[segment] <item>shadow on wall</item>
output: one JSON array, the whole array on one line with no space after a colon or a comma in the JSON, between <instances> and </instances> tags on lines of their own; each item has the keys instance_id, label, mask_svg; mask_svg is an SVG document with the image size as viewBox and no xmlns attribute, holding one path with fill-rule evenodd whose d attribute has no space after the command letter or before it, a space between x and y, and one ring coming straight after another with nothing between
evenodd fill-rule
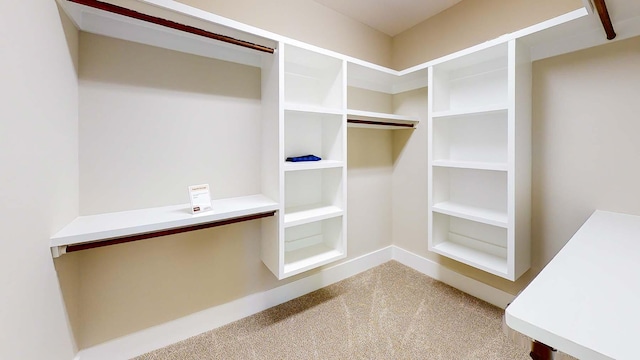
<instances>
[{"instance_id":1,"label":"shadow on wall","mask_svg":"<svg viewBox=\"0 0 640 360\"><path fill-rule=\"evenodd\" d=\"M54 260L76 341L81 349L213 307L296 280L299 276L280 282L263 264L260 257L260 245L261 225L259 220L231 225L78 252L65 255Z\"/></svg>"}]
</instances>

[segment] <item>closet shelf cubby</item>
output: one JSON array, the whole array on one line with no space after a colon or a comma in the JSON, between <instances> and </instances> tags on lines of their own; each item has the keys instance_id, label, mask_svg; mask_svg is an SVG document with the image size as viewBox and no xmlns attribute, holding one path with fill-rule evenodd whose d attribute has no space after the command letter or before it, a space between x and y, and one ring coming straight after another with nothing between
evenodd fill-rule
<instances>
[{"instance_id":1,"label":"closet shelf cubby","mask_svg":"<svg viewBox=\"0 0 640 360\"><path fill-rule=\"evenodd\" d=\"M212 201L212 211L194 215L190 212L190 204L168 206L109 213L94 215L80 216L51 237L50 244L53 253L56 257L65 253L67 247L82 244L102 242L145 234L158 234L155 236L162 236L164 231L176 229L196 227L207 224L242 218L265 213L272 215L278 208L278 203L263 195L253 195L240 197L216 200Z\"/></svg>"},{"instance_id":2,"label":"closet shelf cubby","mask_svg":"<svg viewBox=\"0 0 640 360\"><path fill-rule=\"evenodd\" d=\"M335 160L322 160L318 161L298 162L286 162L284 166L284 171L299 171L320 169L335 168L339 168L344 166L344 162Z\"/></svg>"}]
</instances>

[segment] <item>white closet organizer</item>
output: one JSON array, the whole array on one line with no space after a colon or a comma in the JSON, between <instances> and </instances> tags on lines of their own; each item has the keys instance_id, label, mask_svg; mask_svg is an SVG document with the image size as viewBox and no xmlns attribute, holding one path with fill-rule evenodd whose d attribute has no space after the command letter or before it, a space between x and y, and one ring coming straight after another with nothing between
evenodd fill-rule
<instances>
[{"instance_id":1,"label":"white closet organizer","mask_svg":"<svg viewBox=\"0 0 640 360\"><path fill-rule=\"evenodd\" d=\"M428 184L429 190L429 250L510 280L515 280L530 267L530 229L531 63L527 48L512 40L472 51L463 52L430 67Z\"/></svg>"},{"instance_id":2,"label":"white closet organizer","mask_svg":"<svg viewBox=\"0 0 640 360\"><path fill-rule=\"evenodd\" d=\"M263 261L279 279L288 277L346 257L346 141L345 104L346 100L345 85L345 61L304 48L283 43L279 48L278 60L282 75L279 79L279 89L283 89L277 116L273 117L279 119L278 129L283 129L276 140L280 147L279 194L280 210L278 239L263 238L262 255ZM321 161L287 162L286 158L313 154L320 157Z\"/></svg>"},{"instance_id":3,"label":"white closet organizer","mask_svg":"<svg viewBox=\"0 0 640 360\"><path fill-rule=\"evenodd\" d=\"M346 130L348 118L353 121L348 126L363 126L380 129L407 129L419 125L419 119L412 114L373 112L371 108L347 108L347 86L393 95L429 86L429 238L429 249L513 281L529 267L530 111L530 62L604 42L598 38L601 32L584 8L460 52L400 72L290 39L209 13L172 0L56 0L80 30L92 33L261 68L262 73L261 174L261 193L214 201L215 213L193 217L182 210L187 205L163 207L80 217L52 237L51 246L54 256L64 253L66 247L96 243L118 243L122 237L141 238L158 233L163 234L273 215L262 220L261 254L263 262L279 278L284 278L346 257ZM284 162L287 156L318 155L323 161L300 163Z\"/></svg>"}]
</instances>

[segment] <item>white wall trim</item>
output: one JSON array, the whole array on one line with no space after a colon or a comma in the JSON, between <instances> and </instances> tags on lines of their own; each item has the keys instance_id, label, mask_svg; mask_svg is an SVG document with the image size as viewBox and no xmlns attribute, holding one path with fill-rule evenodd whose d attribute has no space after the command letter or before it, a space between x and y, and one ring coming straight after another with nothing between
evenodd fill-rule
<instances>
[{"instance_id":1,"label":"white wall trim","mask_svg":"<svg viewBox=\"0 0 640 360\"><path fill-rule=\"evenodd\" d=\"M82 350L76 355L75 360L99 360L128 359L172 344L254 314L363 272L393 259L424 274L483 300L502 308L512 301L514 296L448 269L435 262L395 246L389 246L348 261L324 269L312 275L267 291L254 294L140 331Z\"/></svg>"},{"instance_id":2,"label":"white wall trim","mask_svg":"<svg viewBox=\"0 0 640 360\"><path fill-rule=\"evenodd\" d=\"M471 295L503 309L516 297L516 296L495 288L476 280L460 274L441 265L433 261L395 246L393 248L393 259L407 266L432 278L440 281Z\"/></svg>"},{"instance_id":3,"label":"white wall trim","mask_svg":"<svg viewBox=\"0 0 640 360\"><path fill-rule=\"evenodd\" d=\"M304 278L264 292L254 294L177 319L172 321L149 328L82 350L76 355L75 360L101 360L128 359L172 344L254 314L345 279L389 261L392 257L393 248L390 246L351 260L324 269L314 274Z\"/></svg>"}]
</instances>

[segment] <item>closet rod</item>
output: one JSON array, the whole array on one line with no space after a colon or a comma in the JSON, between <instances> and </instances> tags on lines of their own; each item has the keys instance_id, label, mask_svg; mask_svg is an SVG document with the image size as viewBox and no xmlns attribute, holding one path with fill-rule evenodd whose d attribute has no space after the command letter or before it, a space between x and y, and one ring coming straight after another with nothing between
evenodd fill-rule
<instances>
[{"instance_id":1,"label":"closet rod","mask_svg":"<svg viewBox=\"0 0 640 360\"><path fill-rule=\"evenodd\" d=\"M271 211L269 212L260 213L234 218L221 220L207 223L184 227L158 231L148 233L132 235L100 241L71 245L67 245L64 253L68 253L78 251L113 245L137 241L141 240L193 231L214 227L232 224L247 221L274 216L276 211Z\"/></svg>"},{"instance_id":2,"label":"closet rod","mask_svg":"<svg viewBox=\"0 0 640 360\"><path fill-rule=\"evenodd\" d=\"M188 25L181 24L176 22L145 14L119 6L95 0L67 0L71 2L124 16L185 32L232 44L243 47L255 50L273 54L275 50L269 47L234 38L224 35L214 33Z\"/></svg>"},{"instance_id":3,"label":"closet rod","mask_svg":"<svg viewBox=\"0 0 640 360\"><path fill-rule=\"evenodd\" d=\"M347 119L348 124L349 123L358 124L368 125L389 126L403 127L410 128L414 128L414 124L405 124L388 122L376 121L359 120L353 119Z\"/></svg>"},{"instance_id":4,"label":"closet rod","mask_svg":"<svg viewBox=\"0 0 640 360\"><path fill-rule=\"evenodd\" d=\"M608 40L613 40L616 36L616 34L611 21L606 5L605 0L592 0L598 13L606 34Z\"/></svg>"}]
</instances>

